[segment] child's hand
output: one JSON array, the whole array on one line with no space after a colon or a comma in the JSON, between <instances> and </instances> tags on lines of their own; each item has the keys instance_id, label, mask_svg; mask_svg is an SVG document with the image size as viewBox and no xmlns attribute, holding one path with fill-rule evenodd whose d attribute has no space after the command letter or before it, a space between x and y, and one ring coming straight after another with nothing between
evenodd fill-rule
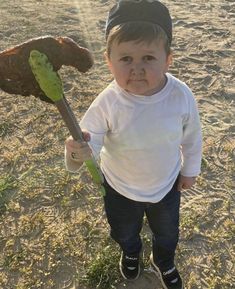
<instances>
[{"instance_id":1,"label":"child's hand","mask_svg":"<svg viewBox=\"0 0 235 289\"><path fill-rule=\"evenodd\" d=\"M180 175L179 177L178 186L178 190L181 191L186 189L190 189L195 183L196 181L196 177L188 177Z\"/></svg>"},{"instance_id":2,"label":"child's hand","mask_svg":"<svg viewBox=\"0 0 235 289\"><path fill-rule=\"evenodd\" d=\"M73 136L68 137L65 142L65 146L67 151L67 156L68 154L69 158L75 162L82 163L87 160L91 157L91 150L87 143L90 139L90 134L87 132L83 132L83 135L84 141L76 141L71 137Z\"/></svg>"}]
</instances>

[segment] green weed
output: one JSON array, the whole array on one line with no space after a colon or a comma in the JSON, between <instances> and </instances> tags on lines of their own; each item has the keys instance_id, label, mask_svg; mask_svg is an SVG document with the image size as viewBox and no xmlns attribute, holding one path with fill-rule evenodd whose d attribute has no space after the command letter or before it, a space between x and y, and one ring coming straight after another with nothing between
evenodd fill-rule
<instances>
[{"instance_id":1,"label":"green weed","mask_svg":"<svg viewBox=\"0 0 235 289\"><path fill-rule=\"evenodd\" d=\"M13 190L16 186L16 181L14 177L9 174L7 174L0 177L0 214L2 214L6 209L6 207L9 202L14 194L14 190Z\"/></svg>"},{"instance_id":2,"label":"green weed","mask_svg":"<svg viewBox=\"0 0 235 289\"><path fill-rule=\"evenodd\" d=\"M119 258L120 257L117 249L115 250L112 245L108 245L102 249L94 260L93 259L88 267L86 275L83 279L87 285L88 284L91 288L108 289L115 288L113 285L117 283L119 276L119 272L117 266L118 266Z\"/></svg>"},{"instance_id":3,"label":"green weed","mask_svg":"<svg viewBox=\"0 0 235 289\"><path fill-rule=\"evenodd\" d=\"M4 137L12 131L12 129L13 125L7 121L3 121L0 125L0 137L2 138Z\"/></svg>"},{"instance_id":4,"label":"green weed","mask_svg":"<svg viewBox=\"0 0 235 289\"><path fill-rule=\"evenodd\" d=\"M198 232L199 230L200 220L199 222L200 215L199 211L198 213L196 212L191 211L189 212L183 212L181 216L180 226L181 228L182 237L186 239L191 239L194 233Z\"/></svg>"}]
</instances>

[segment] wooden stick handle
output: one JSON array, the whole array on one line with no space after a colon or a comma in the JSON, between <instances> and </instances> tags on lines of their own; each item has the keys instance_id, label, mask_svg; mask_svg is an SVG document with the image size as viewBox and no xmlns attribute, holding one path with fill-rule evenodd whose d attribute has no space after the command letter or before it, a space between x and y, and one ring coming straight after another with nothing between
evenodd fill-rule
<instances>
[{"instance_id":1,"label":"wooden stick handle","mask_svg":"<svg viewBox=\"0 0 235 289\"><path fill-rule=\"evenodd\" d=\"M64 97L58 101L55 102L55 104L60 113L74 140L83 140L83 136L82 131L71 108L70 107L65 97Z\"/></svg>"}]
</instances>

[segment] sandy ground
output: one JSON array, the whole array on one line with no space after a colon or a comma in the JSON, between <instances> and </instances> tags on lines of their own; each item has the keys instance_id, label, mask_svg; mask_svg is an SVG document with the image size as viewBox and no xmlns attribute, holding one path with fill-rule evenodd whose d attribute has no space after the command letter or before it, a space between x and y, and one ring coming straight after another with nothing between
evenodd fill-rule
<instances>
[{"instance_id":1,"label":"sandy ground","mask_svg":"<svg viewBox=\"0 0 235 289\"><path fill-rule=\"evenodd\" d=\"M44 104L32 97L25 98L7 94L0 90L0 134L1 138L0 151L0 289L32 289L37 288L50 289L55 288L84 289L82 277L104 246L109 246L108 229L104 216L101 198L84 170L78 175L70 175L65 171L63 161L63 143L68 134L55 108ZM170 72L188 84L196 96L201 116L204 138L204 152L202 172L194 189L183 193L181 209L181 234L179 247L177 253L177 261L187 289L212 288L225 289L234 288L234 202L232 197L234 184L234 158L235 40L235 3L231 0L192 1L176 0L165 1L172 13L174 25L174 39L173 44L174 60ZM31 38L49 34L55 36L69 36L82 45L87 46L94 55L95 65L90 71L83 75L71 68L63 68L60 73L64 83L65 94L79 119L94 98L107 84L111 78L103 58L104 46L104 28L107 11L115 1L95 0L59 0L55 1L17 0L0 0L0 50L6 49ZM118 285L111 284L106 288L131 289L161 289L158 278L149 270L147 261L145 271L136 282L123 282L117 277ZM149 249L149 232L146 226L144 237ZM86 287L90 289L99 288L98 283Z\"/></svg>"}]
</instances>

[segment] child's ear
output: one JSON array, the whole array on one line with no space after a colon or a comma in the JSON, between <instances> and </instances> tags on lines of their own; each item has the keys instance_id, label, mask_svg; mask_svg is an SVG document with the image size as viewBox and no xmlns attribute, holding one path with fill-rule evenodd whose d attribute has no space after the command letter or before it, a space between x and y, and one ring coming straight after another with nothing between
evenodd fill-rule
<instances>
[{"instance_id":1,"label":"child's ear","mask_svg":"<svg viewBox=\"0 0 235 289\"><path fill-rule=\"evenodd\" d=\"M167 62L168 68L171 64L172 66L173 59L173 55L172 50L167 57Z\"/></svg>"},{"instance_id":2,"label":"child's ear","mask_svg":"<svg viewBox=\"0 0 235 289\"><path fill-rule=\"evenodd\" d=\"M108 65L109 65L110 62L107 51L104 52L104 57Z\"/></svg>"},{"instance_id":3,"label":"child's ear","mask_svg":"<svg viewBox=\"0 0 235 289\"><path fill-rule=\"evenodd\" d=\"M112 67L110 59L108 55L107 51L104 52L104 57L106 61L111 72L112 72Z\"/></svg>"},{"instance_id":4,"label":"child's ear","mask_svg":"<svg viewBox=\"0 0 235 289\"><path fill-rule=\"evenodd\" d=\"M107 56L108 58L107 53L107 51L104 52L104 57L107 62Z\"/></svg>"},{"instance_id":5,"label":"child's ear","mask_svg":"<svg viewBox=\"0 0 235 289\"><path fill-rule=\"evenodd\" d=\"M167 55L166 64L166 72L167 72L171 64L172 64L173 58L172 52L171 52Z\"/></svg>"}]
</instances>

